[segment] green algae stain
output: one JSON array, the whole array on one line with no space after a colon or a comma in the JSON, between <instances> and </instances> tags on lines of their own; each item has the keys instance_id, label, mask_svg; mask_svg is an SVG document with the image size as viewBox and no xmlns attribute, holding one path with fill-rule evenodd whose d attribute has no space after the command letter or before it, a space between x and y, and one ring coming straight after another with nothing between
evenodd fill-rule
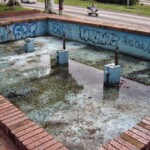
<instances>
[{"instance_id":1,"label":"green algae stain","mask_svg":"<svg viewBox=\"0 0 150 150\"><path fill-rule=\"evenodd\" d=\"M26 113L28 113L33 110L39 110L43 108L49 107L57 102L61 102L59 101L65 102L65 97L67 93L72 93L76 94L80 92L83 88L83 86L82 85L78 85L74 78L69 73L68 68L66 67L54 67L56 68L51 71L51 74L45 77L39 78L35 78L27 79L23 80L23 82L15 84L13 84L13 87L10 87L11 91L6 93L8 94L6 96L10 99L13 104Z\"/></svg>"}]
</instances>

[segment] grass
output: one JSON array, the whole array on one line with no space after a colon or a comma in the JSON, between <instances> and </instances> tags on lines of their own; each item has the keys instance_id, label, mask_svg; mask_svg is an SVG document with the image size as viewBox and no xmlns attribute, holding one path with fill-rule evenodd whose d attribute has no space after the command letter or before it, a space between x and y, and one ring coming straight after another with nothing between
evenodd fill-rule
<instances>
[{"instance_id":1,"label":"grass","mask_svg":"<svg viewBox=\"0 0 150 150\"><path fill-rule=\"evenodd\" d=\"M140 5L128 6L130 7L126 6L113 4L107 4L95 2L96 3L94 3L96 7L102 10L116 11L120 12L131 13L141 15L150 16L150 6L144 5ZM91 5L91 1L89 0L64 0L64 4L67 5L82 7L86 7L90 5ZM10 7L3 5L0 4L0 12L18 12L23 10L27 10L28 9L19 6L11 7ZM59 0L54 0L57 5L58 1ZM37 1L44 2L44 0L43 0L39 0Z\"/></svg>"},{"instance_id":2,"label":"grass","mask_svg":"<svg viewBox=\"0 0 150 150\"><path fill-rule=\"evenodd\" d=\"M113 4L107 4L95 2L96 3L94 3L96 7L102 10L118 11L119 12L133 13L134 14L143 15L150 16L150 6L137 4L138 5L130 6L128 8L128 6ZM89 0L64 0L64 4L66 5L77 6L82 7L86 7L90 5L91 5L91 1ZM58 1L59 0L54 0L57 5ZM40 2L44 2L44 0L39 0Z\"/></svg>"},{"instance_id":3,"label":"grass","mask_svg":"<svg viewBox=\"0 0 150 150\"><path fill-rule=\"evenodd\" d=\"M0 3L0 13L9 12L19 12L24 10L28 10L27 9L20 6L16 6L12 7L4 5L1 5Z\"/></svg>"}]
</instances>

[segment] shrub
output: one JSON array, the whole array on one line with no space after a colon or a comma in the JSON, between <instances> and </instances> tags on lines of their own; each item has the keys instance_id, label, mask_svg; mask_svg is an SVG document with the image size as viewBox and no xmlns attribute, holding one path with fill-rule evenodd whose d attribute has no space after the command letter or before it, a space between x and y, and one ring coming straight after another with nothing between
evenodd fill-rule
<instances>
[{"instance_id":1,"label":"shrub","mask_svg":"<svg viewBox=\"0 0 150 150\"><path fill-rule=\"evenodd\" d=\"M127 5L127 0L96 0L97 2L108 3L119 4L123 5ZM130 7L132 5L134 5L139 3L139 0L129 0L130 4L129 3Z\"/></svg>"}]
</instances>

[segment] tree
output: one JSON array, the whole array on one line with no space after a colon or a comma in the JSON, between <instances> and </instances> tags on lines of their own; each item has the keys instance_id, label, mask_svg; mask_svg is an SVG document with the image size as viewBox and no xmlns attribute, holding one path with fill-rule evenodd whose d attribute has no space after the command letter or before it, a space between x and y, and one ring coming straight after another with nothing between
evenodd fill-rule
<instances>
[{"instance_id":1,"label":"tree","mask_svg":"<svg viewBox=\"0 0 150 150\"><path fill-rule=\"evenodd\" d=\"M45 12L53 14L55 13L54 10L54 0L45 0Z\"/></svg>"},{"instance_id":2,"label":"tree","mask_svg":"<svg viewBox=\"0 0 150 150\"><path fill-rule=\"evenodd\" d=\"M54 10L54 0L45 0L45 12L48 13L54 14L55 13ZM59 14L62 15L63 13L63 1L65 0L59 0Z\"/></svg>"},{"instance_id":3,"label":"tree","mask_svg":"<svg viewBox=\"0 0 150 150\"><path fill-rule=\"evenodd\" d=\"M18 1L16 0L9 0L6 5L9 6L13 6L20 5Z\"/></svg>"},{"instance_id":4,"label":"tree","mask_svg":"<svg viewBox=\"0 0 150 150\"><path fill-rule=\"evenodd\" d=\"M59 14L62 15L63 13L63 1L65 0L59 0Z\"/></svg>"}]
</instances>

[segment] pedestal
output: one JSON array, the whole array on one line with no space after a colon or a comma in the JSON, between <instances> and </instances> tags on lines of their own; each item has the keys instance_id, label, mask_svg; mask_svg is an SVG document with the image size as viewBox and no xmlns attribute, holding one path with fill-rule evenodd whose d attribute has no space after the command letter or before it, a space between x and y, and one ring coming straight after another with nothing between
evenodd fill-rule
<instances>
[{"instance_id":1,"label":"pedestal","mask_svg":"<svg viewBox=\"0 0 150 150\"><path fill-rule=\"evenodd\" d=\"M58 65L67 65L68 63L68 51L66 50L58 50L56 53L56 60L58 61L56 61Z\"/></svg>"},{"instance_id":2,"label":"pedestal","mask_svg":"<svg viewBox=\"0 0 150 150\"><path fill-rule=\"evenodd\" d=\"M120 83L120 73L121 69L120 65L116 65L112 63L113 64L110 64L104 65L104 85L109 86L111 86L116 85Z\"/></svg>"},{"instance_id":3,"label":"pedestal","mask_svg":"<svg viewBox=\"0 0 150 150\"><path fill-rule=\"evenodd\" d=\"M25 50L25 52L28 53L35 51L34 42L34 40L29 38L25 40L25 46L24 44Z\"/></svg>"}]
</instances>

